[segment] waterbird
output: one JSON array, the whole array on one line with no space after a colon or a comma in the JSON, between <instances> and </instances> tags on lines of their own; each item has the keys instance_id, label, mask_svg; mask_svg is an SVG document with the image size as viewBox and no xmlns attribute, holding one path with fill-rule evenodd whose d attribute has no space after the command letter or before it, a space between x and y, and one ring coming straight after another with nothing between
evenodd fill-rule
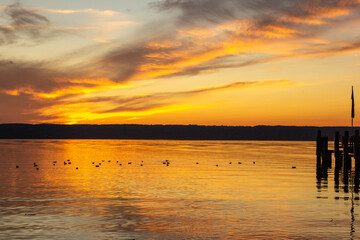
<instances>
[{"instance_id":1,"label":"waterbird","mask_svg":"<svg viewBox=\"0 0 360 240\"><path fill-rule=\"evenodd\" d=\"M55 164L52 165L55 166Z\"/></svg>"},{"instance_id":2,"label":"waterbird","mask_svg":"<svg viewBox=\"0 0 360 240\"><path fill-rule=\"evenodd\" d=\"M64 160L64 165L66 165L67 164Z\"/></svg>"},{"instance_id":3,"label":"waterbird","mask_svg":"<svg viewBox=\"0 0 360 240\"><path fill-rule=\"evenodd\" d=\"M95 162L92 162L92 164L95 164Z\"/></svg>"},{"instance_id":4,"label":"waterbird","mask_svg":"<svg viewBox=\"0 0 360 240\"><path fill-rule=\"evenodd\" d=\"M111 162L111 160L108 160L108 162Z\"/></svg>"},{"instance_id":5,"label":"waterbird","mask_svg":"<svg viewBox=\"0 0 360 240\"><path fill-rule=\"evenodd\" d=\"M128 162L128 164L132 164L132 162Z\"/></svg>"},{"instance_id":6,"label":"waterbird","mask_svg":"<svg viewBox=\"0 0 360 240\"><path fill-rule=\"evenodd\" d=\"M238 164L243 164L240 162L238 162Z\"/></svg>"},{"instance_id":7,"label":"waterbird","mask_svg":"<svg viewBox=\"0 0 360 240\"><path fill-rule=\"evenodd\" d=\"M255 164L255 161L252 163Z\"/></svg>"},{"instance_id":8,"label":"waterbird","mask_svg":"<svg viewBox=\"0 0 360 240\"><path fill-rule=\"evenodd\" d=\"M217 168L219 165L216 165Z\"/></svg>"},{"instance_id":9,"label":"waterbird","mask_svg":"<svg viewBox=\"0 0 360 240\"><path fill-rule=\"evenodd\" d=\"M97 167L99 167L99 165L94 166Z\"/></svg>"},{"instance_id":10,"label":"waterbird","mask_svg":"<svg viewBox=\"0 0 360 240\"><path fill-rule=\"evenodd\" d=\"M229 162L229 164L232 164L232 162Z\"/></svg>"},{"instance_id":11,"label":"waterbird","mask_svg":"<svg viewBox=\"0 0 360 240\"><path fill-rule=\"evenodd\" d=\"M196 162L196 164L199 164L199 162Z\"/></svg>"},{"instance_id":12,"label":"waterbird","mask_svg":"<svg viewBox=\"0 0 360 240\"><path fill-rule=\"evenodd\" d=\"M100 165L101 165L101 163L97 164Z\"/></svg>"},{"instance_id":13,"label":"waterbird","mask_svg":"<svg viewBox=\"0 0 360 240\"><path fill-rule=\"evenodd\" d=\"M117 164L119 161L116 161Z\"/></svg>"},{"instance_id":14,"label":"waterbird","mask_svg":"<svg viewBox=\"0 0 360 240\"><path fill-rule=\"evenodd\" d=\"M78 170L78 167L76 167L76 170Z\"/></svg>"},{"instance_id":15,"label":"waterbird","mask_svg":"<svg viewBox=\"0 0 360 240\"><path fill-rule=\"evenodd\" d=\"M19 168L18 164L17 166L16 164L16 168Z\"/></svg>"},{"instance_id":16,"label":"waterbird","mask_svg":"<svg viewBox=\"0 0 360 240\"><path fill-rule=\"evenodd\" d=\"M143 164L139 165L142 166L143 166Z\"/></svg>"},{"instance_id":17,"label":"waterbird","mask_svg":"<svg viewBox=\"0 0 360 240\"><path fill-rule=\"evenodd\" d=\"M122 166L121 162L119 165L120 166Z\"/></svg>"},{"instance_id":18,"label":"waterbird","mask_svg":"<svg viewBox=\"0 0 360 240\"><path fill-rule=\"evenodd\" d=\"M71 164L71 162L68 162L68 164Z\"/></svg>"},{"instance_id":19,"label":"waterbird","mask_svg":"<svg viewBox=\"0 0 360 240\"><path fill-rule=\"evenodd\" d=\"M39 170L39 168L35 168L38 170Z\"/></svg>"},{"instance_id":20,"label":"waterbird","mask_svg":"<svg viewBox=\"0 0 360 240\"><path fill-rule=\"evenodd\" d=\"M105 160L102 160L102 162L105 162Z\"/></svg>"},{"instance_id":21,"label":"waterbird","mask_svg":"<svg viewBox=\"0 0 360 240\"><path fill-rule=\"evenodd\" d=\"M69 162L71 160L68 159L67 161Z\"/></svg>"},{"instance_id":22,"label":"waterbird","mask_svg":"<svg viewBox=\"0 0 360 240\"><path fill-rule=\"evenodd\" d=\"M295 167L297 166L292 166L293 169L297 168Z\"/></svg>"},{"instance_id":23,"label":"waterbird","mask_svg":"<svg viewBox=\"0 0 360 240\"><path fill-rule=\"evenodd\" d=\"M53 163L57 163L57 161L53 161Z\"/></svg>"}]
</instances>

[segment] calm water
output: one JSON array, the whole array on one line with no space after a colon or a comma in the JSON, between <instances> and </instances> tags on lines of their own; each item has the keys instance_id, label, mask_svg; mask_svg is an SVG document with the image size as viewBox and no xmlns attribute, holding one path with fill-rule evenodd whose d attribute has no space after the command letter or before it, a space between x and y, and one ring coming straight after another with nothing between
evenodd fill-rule
<instances>
[{"instance_id":1,"label":"calm water","mask_svg":"<svg viewBox=\"0 0 360 240\"><path fill-rule=\"evenodd\" d=\"M339 188L335 187L333 174L330 169L328 179L316 180L315 142L203 141L67 140L0 140L0 217L0 239L242 239L246 238L271 239L352 239L360 238L359 194L345 191L340 179ZM169 159L169 167L162 163ZM63 165L69 159L71 164ZM37 162L39 170L32 163ZM354 213L349 212L354 205ZM58 162L53 167L53 160ZM100 167L95 167L100 162Z\"/></svg>"}]
</instances>

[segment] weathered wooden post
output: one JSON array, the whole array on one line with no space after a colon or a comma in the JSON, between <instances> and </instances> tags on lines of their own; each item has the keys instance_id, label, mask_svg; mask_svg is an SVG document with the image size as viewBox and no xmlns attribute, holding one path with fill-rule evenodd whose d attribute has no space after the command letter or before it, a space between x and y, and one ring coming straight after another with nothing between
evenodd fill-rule
<instances>
[{"instance_id":1,"label":"weathered wooden post","mask_svg":"<svg viewBox=\"0 0 360 240\"><path fill-rule=\"evenodd\" d=\"M349 175L347 171L345 172L344 170L343 179L343 189L345 193L348 193L349 191ZM344 168L345 170L345 167Z\"/></svg>"},{"instance_id":2,"label":"weathered wooden post","mask_svg":"<svg viewBox=\"0 0 360 240\"><path fill-rule=\"evenodd\" d=\"M335 171L339 171L341 168L342 164L341 160L343 159L341 159L340 144L339 145L340 136L338 130L336 133L335 131L334 147L335 163Z\"/></svg>"},{"instance_id":3,"label":"weathered wooden post","mask_svg":"<svg viewBox=\"0 0 360 240\"><path fill-rule=\"evenodd\" d=\"M322 149L322 145L321 130L318 130L316 142L316 147L317 163L317 172L319 172L321 168L321 161Z\"/></svg>"},{"instance_id":4,"label":"weathered wooden post","mask_svg":"<svg viewBox=\"0 0 360 240\"><path fill-rule=\"evenodd\" d=\"M328 137L323 137L322 140L322 165L323 171L327 171L328 163L329 163L328 156L329 158L328 149Z\"/></svg>"},{"instance_id":5,"label":"weathered wooden post","mask_svg":"<svg viewBox=\"0 0 360 240\"><path fill-rule=\"evenodd\" d=\"M349 191L349 172L350 168L349 161L351 165L351 159L349 155L349 131L345 131L343 139L343 179L343 185L344 183L343 189L345 193L348 193Z\"/></svg>"},{"instance_id":6,"label":"weathered wooden post","mask_svg":"<svg viewBox=\"0 0 360 240\"><path fill-rule=\"evenodd\" d=\"M347 131L346 130L343 139L343 168L344 176L346 172L346 176L347 174L349 167L349 161L351 165L351 160L349 154L349 132Z\"/></svg>"},{"instance_id":7,"label":"weathered wooden post","mask_svg":"<svg viewBox=\"0 0 360 240\"><path fill-rule=\"evenodd\" d=\"M355 193L359 193L359 182L360 184L359 180L360 176L359 177L360 173L359 172L355 172L354 179L354 191Z\"/></svg>"},{"instance_id":8,"label":"weathered wooden post","mask_svg":"<svg viewBox=\"0 0 360 240\"><path fill-rule=\"evenodd\" d=\"M339 171L335 171L334 174L334 188L335 192L339 192Z\"/></svg>"},{"instance_id":9,"label":"weathered wooden post","mask_svg":"<svg viewBox=\"0 0 360 240\"><path fill-rule=\"evenodd\" d=\"M356 130L355 133L355 135L353 139L353 150L355 162L355 171L358 172L360 171L360 141L359 130Z\"/></svg>"},{"instance_id":10,"label":"weathered wooden post","mask_svg":"<svg viewBox=\"0 0 360 240\"><path fill-rule=\"evenodd\" d=\"M332 168L332 151L331 150L327 150L327 157L326 155L327 159L327 166L328 168Z\"/></svg>"},{"instance_id":11,"label":"weathered wooden post","mask_svg":"<svg viewBox=\"0 0 360 240\"><path fill-rule=\"evenodd\" d=\"M321 132L319 129L317 134L316 141L316 169L317 175L321 175L321 170L322 166L321 162L322 148L322 144L323 144L321 136Z\"/></svg>"}]
</instances>

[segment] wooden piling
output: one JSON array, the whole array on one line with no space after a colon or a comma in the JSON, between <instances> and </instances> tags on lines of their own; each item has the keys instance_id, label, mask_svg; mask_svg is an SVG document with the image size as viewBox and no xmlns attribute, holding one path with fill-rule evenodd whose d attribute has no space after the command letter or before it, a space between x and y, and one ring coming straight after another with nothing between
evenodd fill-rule
<instances>
[{"instance_id":1,"label":"wooden piling","mask_svg":"<svg viewBox=\"0 0 360 240\"><path fill-rule=\"evenodd\" d=\"M360 141L359 130L356 130L355 133L355 135L353 139L353 150L355 162L355 171L358 172L360 171Z\"/></svg>"},{"instance_id":2,"label":"wooden piling","mask_svg":"<svg viewBox=\"0 0 360 240\"><path fill-rule=\"evenodd\" d=\"M322 164L321 163L322 147L322 143L321 132L322 131L318 130L316 141L316 148L317 164L317 172L319 172L321 168Z\"/></svg>"},{"instance_id":3,"label":"wooden piling","mask_svg":"<svg viewBox=\"0 0 360 240\"><path fill-rule=\"evenodd\" d=\"M349 170L351 170L351 158L349 154L350 153L349 144L349 131L345 131L343 139L343 154L343 185L344 183L343 189L345 193L348 193L349 191Z\"/></svg>"},{"instance_id":4,"label":"wooden piling","mask_svg":"<svg viewBox=\"0 0 360 240\"><path fill-rule=\"evenodd\" d=\"M335 192L339 192L339 171L335 171L334 174L334 188Z\"/></svg>"},{"instance_id":5,"label":"wooden piling","mask_svg":"<svg viewBox=\"0 0 360 240\"><path fill-rule=\"evenodd\" d=\"M328 157L329 159L328 146L328 137L323 137L322 140L322 167L324 171L327 171L329 161Z\"/></svg>"},{"instance_id":6,"label":"wooden piling","mask_svg":"<svg viewBox=\"0 0 360 240\"><path fill-rule=\"evenodd\" d=\"M327 166L328 168L332 168L332 151L328 150L327 151L327 157L326 155L327 159L326 158L327 161Z\"/></svg>"},{"instance_id":7,"label":"wooden piling","mask_svg":"<svg viewBox=\"0 0 360 240\"><path fill-rule=\"evenodd\" d=\"M344 174L348 172L350 170L351 164L351 159L349 155L349 132L347 131L345 131L345 133L343 137L343 166Z\"/></svg>"},{"instance_id":8,"label":"wooden piling","mask_svg":"<svg viewBox=\"0 0 360 240\"><path fill-rule=\"evenodd\" d=\"M335 171L339 171L341 169L342 165L342 161L341 157L340 146L339 142L340 138L339 132L335 132L334 147L335 163Z\"/></svg>"}]
</instances>

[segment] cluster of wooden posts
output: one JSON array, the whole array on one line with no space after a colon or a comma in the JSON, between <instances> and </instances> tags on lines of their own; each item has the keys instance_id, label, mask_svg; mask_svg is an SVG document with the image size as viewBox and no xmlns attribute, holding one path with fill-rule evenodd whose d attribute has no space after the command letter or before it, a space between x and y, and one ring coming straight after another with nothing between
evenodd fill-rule
<instances>
[{"instance_id":1,"label":"cluster of wooden posts","mask_svg":"<svg viewBox=\"0 0 360 240\"><path fill-rule=\"evenodd\" d=\"M355 162L355 173L360 173L360 141L359 130L356 130L354 136L349 136L349 131L345 131L344 135L340 136L339 132L335 132L334 145L333 150L329 150L329 142L328 137L321 137L321 131L318 131L316 146L317 164L317 170L319 171L327 169L332 167L332 156L334 153L335 165L335 172L342 170L346 173L352 170L352 158Z\"/></svg>"}]
</instances>

